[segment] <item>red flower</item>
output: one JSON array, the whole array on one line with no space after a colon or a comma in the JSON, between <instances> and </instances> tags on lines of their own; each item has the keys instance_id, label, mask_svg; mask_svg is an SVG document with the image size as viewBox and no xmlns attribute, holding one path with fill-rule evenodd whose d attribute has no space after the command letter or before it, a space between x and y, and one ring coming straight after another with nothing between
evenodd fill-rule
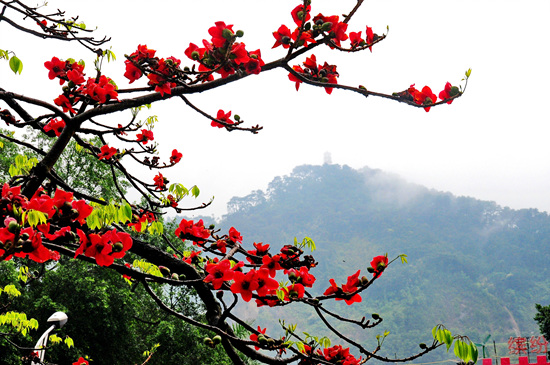
<instances>
[{"instance_id":1,"label":"red flower","mask_svg":"<svg viewBox=\"0 0 550 365\"><path fill-rule=\"evenodd\" d=\"M313 37L312 36L311 32L304 32L304 31L300 34L300 30L299 28L296 28L292 33L290 38L300 46L304 45L307 46L307 43L316 43ZM298 38L299 33L300 35L299 41Z\"/></svg>"},{"instance_id":2,"label":"red flower","mask_svg":"<svg viewBox=\"0 0 550 365\"><path fill-rule=\"evenodd\" d=\"M74 99L74 103L70 103L72 102L63 94L58 96L58 98L54 99L54 103L58 106L62 107L64 113L65 112L70 111L71 113L76 114L76 112L73 108L72 106L77 102L79 98Z\"/></svg>"},{"instance_id":3,"label":"red flower","mask_svg":"<svg viewBox=\"0 0 550 365\"><path fill-rule=\"evenodd\" d=\"M88 95L91 99L100 103L101 104L105 103L110 100L118 100L118 94L115 85L111 83L111 79L103 75L102 75L97 83L95 82L95 78L89 78L86 85L80 87L79 91L81 91L84 95Z\"/></svg>"},{"instance_id":4,"label":"red flower","mask_svg":"<svg viewBox=\"0 0 550 365\"><path fill-rule=\"evenodd\" d=\"M255 342L258 342L258 335L254 333L250 335L249 339ZM259 325L258 328L258 332L261 334L265 334L266 332L266 328L263 329L263 331ZM259 347L255 346L255 349L258 350L259 350Z\"/></svg>"},{"instance_id":5,"label":"red flower","mask_svg":"<svg viewBox=\"0 0 550 365\"><path fill-rule=\"evenodd\" d=\"M142 142L144 145L147 144L148 141L150 141L154 140L154 136L152 131L151 130L143 129L141 131L142 133L136 135L137 139L138 142Z\"/></svg>"},{"instance_id":6,"label":"red flower","mask_svg":"<svg viewBox=\"0 0 550 365\"><path fill-rule=\"evenodd\" d=\"M229 239L235 243L239 242L242 243L242 239L243 239L240 233L233 227L232 226L229 230Z\"/></svg>"},{"instance_id":7,"label":"red flower","mask_svg":"<svg viewBox=\"0 0 550 365\"><path fill-rule=\"evenodd\" d=\"M109 147L108 145L105 145L101 147L101 152L98 156L99 159L109 159L119 152L118 151L117 149L113 147Z\"/></svg>"},{"instance_id":8,"label":"red flower","mask_svg":"<svg viewBox=\"0 0 550 365\"><path fill-rule=\"evenodd\" d=\"M20 236L27 235L28 237L23 243L23 250L14 254L14 256L18 257L23 258L28 256L28 258L39 263L43 263L49 260L52 256L50 250L43 246L42 241L42 233L34 231L34 229L30 227L20 230Z\"/></svg>"},{"instance_id":9,"label":"red flower","mask_svg":"<svg viewBox=\"0 0 550 365\"><path fill-rule=\"evenodd\" d=\"M310 274L308 268L304 266L302 266L299 271L295 269L285 270L285 274L288 274L289 278L292 282L300 283L304 285L306 287L312 287L312 286L316 279L313 275Z\"/></svg>"},{"instance_id":10,"label":"red flower","mask_svg":"<svg viewBox=\"0 0 550 365\"><path fill-rule=\"evenodd\" d=\"M261 58L261 53L259 49L258 50L250 52L249 55L250 56L249 60L245 65L245 71L249 74L259 74L261 71L261 67L265 65L265 63Z\"/></svg>"},{"instance_id":11,"label":"red flower","mask_svg":"<svg viewBox=\"0 0 550 365\"><path fill-rule=\"evenodd\" d=\"M386 256L381 256L383 255L374 257L370 264L371 266L374 270L373 276L381 276L383 271L384 271L388 264L388 257Z\"/></svg>"},{"instance_id":12,"label":"red flower","mask_svg":"<svg viewBox=\"0 0 550 365\"><path fill-rule=\"evenodd\" d=\"M232 44L231 50L230 57L235 64L238 65L247 63L249 61L249 57L248 53L245 48L245 43L236 42Z\"/></svg>"},{"instance_id":13,"label":"red flower","mask_svg":"<svg viewBox=\"0 0 550 365\"><path fill-rule=\"evenodd\" d=\"M235 272L231 268L231 264L229 260L223 260L217 264L211 263L206 264L206 272L209 274L205 277L204 282L212 282L214 289L216 290L220 289L224 282L232 280Z\"/></svg>"},{"instance_id":14,"label":"red flower","mask_svg":"<svg viewBox=\"0 0 550 365\"><path fill-rule=\"evenodd\" d=\"M309 5L307 6L304 12L304 7L303 5L299 5L293 9L291 13L293 19L297 26L301 26L303 22L307 22L312 17L310 16L311 6Z\"/></svg>"},{"instance_id":15,"label":"red flower","mask_svg":"<svg viewBox=\"0 0 550 365\"><path fill-rule=\"evenodd\" d=\"M289 28L285 25L281 25L277 31L272 33L274 34L273 35L276 40L276 41L272 48L275 48L281 45L286 49L290 48L291 39L291 33Z\"/></svg>"},{"instance_id":16,"label":"red flower","mask_svg":"<svg viewBox=\"0 0 550 365\"><path fill-rule=\"evenodd\" d=\"M361 45L361 43L364 43L364 41L361 37L361 33L363 32L359 31L361 32L350 32L349 34L349 38L351 45L352 48L355 48Z\"/></svg>"},{"instance_id":17,"label":"red flower","mask_svg":"<svg viewBox=\"0 0 550 365\"><path fill-rule=\"evenodd\" d=\"M278 282L270 277L269 269L264 268L260 268L256 274L256 280L258 281L258 285L257 292L259 296L265 296L269 295L279 287Z\"/></svg>"},{"instance_id":18,"label":"red flower","mask_svg":"<svg viewBox=\"0 0 550 365\"><path fill-rule=\"evenodd\" d=\"M142 77L142 71L137 67L133 64L127 60L126 62L125 60L126 69L124 75L125 77L129 79L130 84Z\"/></svg>"},{"instance_id":19,"label":"red flower","mask_svg":"<svg viewBox=\"0 0 550 365\"><path fill-rule=\"evenodd\" d=\"M53 204L56 208L60 209L66 202L69 203L72 201L73 197L73 193L64 191L59 189L56 189L53 199Z\"/></svg>"},{"instance_id":20,"label":"red flower","mask_svg":"<svg viewBox=\"0 0 550 365\"><path fill-rule=\"evenodd\" d=\"M413 83L408 90L413 97L414 102L419 105L426 105L431 104L436 102L437 97L427 85L423 87L422 92L415 89ZM430 108L429 106L424 108L426 112L429 112Z\"/></svg>"},{"instance_id":21,"label":"red flower","mask_svg":"<svg viewBox=\"0 0 550 365\"><path fill-rule=\"evenodd\" d=\"M179 162L181 162L180 161L182 157L182 153L180 153L175 149L174 149L170 158L170 162L171 164L175 164Z\"/></svg>"},{"instance_id":22,"label":"red flower","mask_svg":"<svg viewBox=\"0 0 550 365\"><path fill-rule=\"evenodd\" d=\"M301 298L304 296L305 290L304 286L301 284L292 284L283 289L283 291L285 295L285 300L289 301L295 299Z\"/></svg>"},{"instance_id":23,"label":"red flower","mask_svg":"<svg viewBox=\"0 0 550 365\"><path fill-rule=\"evenodd\" d=\"M164 190L166 189L166 185L168 182L168 180L160 173L158 173L154 178L155 191L156 190Z\"/></svg>"},{"instance_id":24,"label":"red flower","mask_svg":"<svg viewBox=\"0 0 550 365\"><path fill-rule=\"evenodd\" d=\"M208 32L212 36L211 40L215 47L221 48L223 47L227 39L229 39L234 33L232 29L233 25L227 25L223 22L219 21L221 22L216 22L214 27L209 28Z\"/></svg>"},{"instance_id":25,"label":"red flower","mask_svg":"<svg viewBox=\"0 0 550 365\"><path fill-rule=\"evenodd\" d=\"M372 30L372 28L367 26L366 29L366 41L369 45L373 43L374 41L374 34ZM369 49L372 53L372 46L369 46Z\"/></svg>"},{"instance_id":26,"label":"red flower","mask_svg":"<svg viewBox=\"0 0 550 365\"><path fill-rule=\"evenodd\" d=\"M239 271L234 271L234 282L229 289L235 294L241 294L244 301L249 302L252 297L252 291L256 290L260 286L256 278L256 270L252 270L246 274Z\"/></svg>"},{"instance_id":27,"label":"red flower","mask_svg":"<svg viewBox=\"0 0 550 365\"><path fill-rule=\"evenodd\" d=\"M51 81L52 80L56 77L64 76L66 75L65 70L66 66L66 62L64 61L59 60L57 57L53 57L51 61L44 62L44 66L49 70L48 77ZM60 79L60 84L64 83L64 79Z\"/></svg>"},{"instance_id":28,"label":"red flower","mask_svg":"<svg viewBox=\"0 0 550 365\"><path fill-rule=\"evenodd\" d=\"M73 82L75 85L79 85L85 82L84 75L82 72L83 69L84 68L76 63L73 63L73 69L67 71L67 76L68 80Z\"/></svg>"},{"instance_id":29,"label":"red flower","mask_svg":"<svg viewBox=\"0 0 550 365\"><path fill-rule=\"evenodd\" d=\"M303 81L298 78L291 73L289 73L288 77L290 81L295 82L295 87L298 92L299 88L300 85ZM294 67L293 65L293 70L299 73L303 74L304 72L304 71L300 66L296 65Z\"/></svg>"},{"instance_id":30,"label":"red flower","mask_svg":"<svg viewBox=\"0 0 550 365\"><path fill-rule=\"evenodd\" d=\"M234 124L234 122L228 119L231 117L231 110L227 113L220 109L217 113L216 119L220 121L224 122L228 124ZM211 126L221 128L225 127L224 125L213 120L211 123Z\"/></svg>"},{"instance_id":31,"label":"red flower","mask_svg":"<svg viewBox=\"0 0 550 365\"><path fill-rule=\"evenodd\" d=\"M85 222L85 219L92 213L93 209L90 205L86 204L87 203L83 200L79 200L77 201L73 201L72 204L72 208L78 211L78 215L74 220L74 221L78 221L82 226Z\"/></svg>"},{"instance_id":32,"label":"red flower","mask_svg":"<svg viewBox=\"0 0 550 365\"><path fill-rule=\"evenodd\" d=\"M89 365L89 362L82 357L80 357L77 361L72 364L73 365Z\"/></svg>"},{"instance_id":33,"label":"red flower","mask_svg":"<svg viewBox=\"0 0 550 365\"><path fill-rule=\"evenodd\" d=\"M439 94L439 98L443 100L449 99L453 96L457 94L458 90L459 89L455 87L456 91L456 93L453 92L453 86L448 82L447 82L444 89ZM447 101L447 104L451 104L453 101L453 99Z\"/></svg>"},{"instance_id":34,"label":"red flower","mask_svg":"<svg viewBox=\"0 0 550 365\"><path fill-rule=\"evenodd\" d=\"M205 228L202 219L195 223L192 220L188 221L183 218L180 222L179 227L175 231L175 235L182 239L191 239L198 242L203 242L201 241L210 238L210 231ZM202 240L197 241L197 238L202 239Z\"/></svg>"},{"instance_id":35,"label":"red flower","mask_svg":"<svg viewBox=\"0 0 550 365\"><path fill-rule=\"evenodd\" d=\"M261 268L265 268L268 272L271 277L275 277L276 275L276 271L282 269L281 265L279 263L281 256L279 255L275 255L272 257L268 255L264 255L262 259L262 264Z\"/></svg>"},{"instance_id":36,"label":"red flower","mask_svg":"<svg viewBox=\"0 0 550 365\"><path fill-rule=\"evenodd\" d=\"M44 126L44 132L46 132L53 131L57 137L61 134L62 131L65 126L65 122L61 119L53 118L49 123Z\"/></svg>"}]
</instances>

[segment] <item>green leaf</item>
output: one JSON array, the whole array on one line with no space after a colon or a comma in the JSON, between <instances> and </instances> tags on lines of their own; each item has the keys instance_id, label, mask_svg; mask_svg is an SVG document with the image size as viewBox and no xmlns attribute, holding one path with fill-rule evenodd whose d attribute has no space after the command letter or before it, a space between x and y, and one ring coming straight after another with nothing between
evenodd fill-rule
<instances>
[{"instance_id":1,"label":"green leaf","mask_svg":"<svg viewBox=\"0 0 550 365\"><path fill-rule=\"evenodd\" d=\"M470 68L465 72L465 76L468 78L470 77L472 69L471 71L471 68Z\"/></svg>"},{"instance_id":2,"label":"green leaf","mask_svg":"<svg viewBox=\"0 0 550 365\"><path fill-rule=\"evenodd\" d=\"M407 259L407 255L406 254L403 254L399 255L399 256L401 260L402 264L408 263Z\"/></svg>"},{"instance_id":3,"label":"green leaf","mask_svg":"<svg viewBox=\"0 0 550 365\"><path fill-rule=\"evenodd\" d=\"M470 344L469 352L470 354L470 358L472 362L476 363L478 358L478 351L477 347L473 344Z\"/></svg>"},{"instance_id":4,"label":"green leaf","mask_svg":"<svg viewBox=\"0 0 550 365\"><path fill-rule=\"evenodd\" d=\"M19 73L20 75L23 69L23 65L20 59L15 56L13 56L10 58L9 65L12 71L16 74Z\"/></svg>"},{"instance_id":5,"label":"green leaf","mask_svg":"<svg viewBox=\"0 0 550 365\"><path fill-rule=\"evenodd\" d=\"M67 336L64 341L64 342L67 346L69 348L74 347L74 341L68 336Z\"/></svg>"},{"instance_id":6,"label":"green leaf","mask_svg":"<svg viewBox=\"0 0 550 365\"><path fill-rule=\"evenodd\" d=\"M196 185L191 188L191 193L196 199L199 196L200 192L199 188Z\"/></svg>"}]
</instances>

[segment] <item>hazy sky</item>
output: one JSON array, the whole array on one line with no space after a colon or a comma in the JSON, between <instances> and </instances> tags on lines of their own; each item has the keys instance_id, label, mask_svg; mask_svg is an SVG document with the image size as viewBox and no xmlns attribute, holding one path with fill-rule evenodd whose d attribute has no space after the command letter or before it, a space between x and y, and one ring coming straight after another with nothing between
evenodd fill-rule
<instances>
[{"instance_id":1,"label":"hazy sky","mask_svg":"<svg viewBox=\"0 0 550 365\"><path fill-rule=\"evenodd\" d=\"M319 61L337 65L341 84L364 85L371 90L387 93L404 90L414 82L419 89L428 84L437 95L447 81L458 85L468 67L473 70L466 94L451 105L433 108L430 112L374 97L365 98L339 89L328 95L321 89L303 85L297 93L284 70L277 70L250 77L226 87L188 98L214 116L218 109L231 110L252 125L261 124L265 128L257 135L212 128L209 122L176 99L155 104L149 113L158 115L160 120L154 131L162 156L168 156L174 147L184 154L181 164L165 174L172 182L178 181L187 186L198 184L204 201L215 195L215 204L203 214L223 214L230 197L266 187L274 176L290 174L293 167L303 164L322 164L325 151L331 153L333 162L358 168L366 166L396 173L408 180L428 187L499 203L514 208L532 207L550 212L550 157L548 100L547 89L550 84L549 57L546 45L550 34L550 2L546 0L506 1L471 0L453 1L367 0L349 25L348 31L364 31L367 24L380 34L390 27L388 38L368 52L350 54L318 48L313 51ZM118 57L117 62L104 66L104 73L114 79L120 87L125 87L123 55L132 53L139 44L145 44L161 57L174 56L191 65L184 52L190 42L198 44L209 37L207 30L218 20L245 31L243 41L249 50L261 49L265 62L282 57L286 52L280 47L272 50L273 32L282 24L292 27L291 11L299 1L215 0L206 2L190 1L67 1L48 1L48 7L66 9L69 14L77 14L90 27L98 26L97 34L112 36L111 47ZM93 58L80 47L18 35L12 28L0 22L0 48L13 50L24 63L23 75L15 77L5 63L0 65L0 86L20 93L52 100L60 93L59 84L48 79L43 63L52 57L84 59L91 75ZM312 13L328 15L348 13L356 1L312 0ZM129 113L115 115L118 122L128 121ZM144 87L145 80L135 83Z\"/></svg>"}]
</instances>

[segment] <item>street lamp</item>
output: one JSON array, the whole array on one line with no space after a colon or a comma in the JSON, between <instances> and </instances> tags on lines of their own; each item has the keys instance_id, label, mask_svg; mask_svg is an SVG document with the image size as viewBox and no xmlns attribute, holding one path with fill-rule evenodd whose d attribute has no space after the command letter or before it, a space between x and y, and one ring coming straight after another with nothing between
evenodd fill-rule
<instances>
[{"instance_id":1,"label":"street lamp","mask_svg":"<svg viewBox=\"0 0 550 365\"><path fill-rule=\"evenodd\" d=\"M47 322L52 324L49 329L45 331L39 339L34 348L37 349L41 349L36 351L38 355L37 356L41 364L43 360L45 353L45 348L50 332L56 328L62 328L68 320L68 316L63 312L56 312L48 318ZM38 365L40 364L33 361L31 365Z\"/></svg>"}]
</instances>

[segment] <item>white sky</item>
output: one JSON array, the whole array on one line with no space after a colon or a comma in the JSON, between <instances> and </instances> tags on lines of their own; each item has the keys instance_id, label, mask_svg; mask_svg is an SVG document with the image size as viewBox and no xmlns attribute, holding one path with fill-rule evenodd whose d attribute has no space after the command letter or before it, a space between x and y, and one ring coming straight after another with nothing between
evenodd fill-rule
<instances>
[{"instance_id":1,"label":"white sky","mask_svg":"<svg viewBox=\"0 0 550 365\"><path fill-rule=\"evenodd\" d=\"M546 49L550 30L550 2L546 0L507 1L479 0L446 1L367 0L350 24L348 31L363 31L368 24L380 35L390 26L388 38L368 52L349 54L319 48L314 50L318 61L337 65L341 84L364 85L371 90L388 93L404 90L414 82L418 89L428 84L437 95L447 81L458 85L468 67L473 69L466 94L451 105L434 108L429 112L374 97L365 98L338 89L328 96L323 90L303 84L297 93L284 70L277 70L251 77L220 89L188 98L214 116L219 108L238 114L251 125L260 124L265 128L257 135L212 128L209 122L178 100L163 101L154 105L150 112L159 116L160 122L154 130L162 157L167 158L174 147L184 154L182 161L176 168L162 172L173 182L178 181L189 187L198 184L203 202L216 196L213 206L200 213L207 215L224 213L229 198L265 188L275 176L289 174L295 165L322 164L324 152L330 151L333 162L358 168L366 166L396 173L408 180L428 187L499 203L514 208L535 208L550 212L550 153L547 90L550 83L549 53ZM299 1L213 0L207 2L189 1L94 1L48 1L48 9L67 9L68 14L78 14L89 27L98 26L97 36L106 34L112 37L111 45L119 60L104 67L104 73L114 79L120 87L125 87L123 55L133 52L139 44L145 44L163 58L172 55L191 65L184 52L190 42L201 44L202 38L209 39L208 29L216 21L223 21L245 31L243 41L249 50L261 49L265 62L282 57L286 53L281 47L271 50L274 40L272 33L282 24L294 27L290 12ZM0 64L0 84L3 88L52 101L60 93L59 84L48 79L43 63L52 57L84 59L91 75L93 58L80 47L53 41L40 41L32 37L20 35L0 22L0 48L13 50L24 63L23 75L14 77L6 63ZM328 15L347 13L356 1L312 0L312 13ZM117 122L125 122L127 114L116 114ZM132 85L145 86L142 80Z\"/></svg>"}]
</instances>

